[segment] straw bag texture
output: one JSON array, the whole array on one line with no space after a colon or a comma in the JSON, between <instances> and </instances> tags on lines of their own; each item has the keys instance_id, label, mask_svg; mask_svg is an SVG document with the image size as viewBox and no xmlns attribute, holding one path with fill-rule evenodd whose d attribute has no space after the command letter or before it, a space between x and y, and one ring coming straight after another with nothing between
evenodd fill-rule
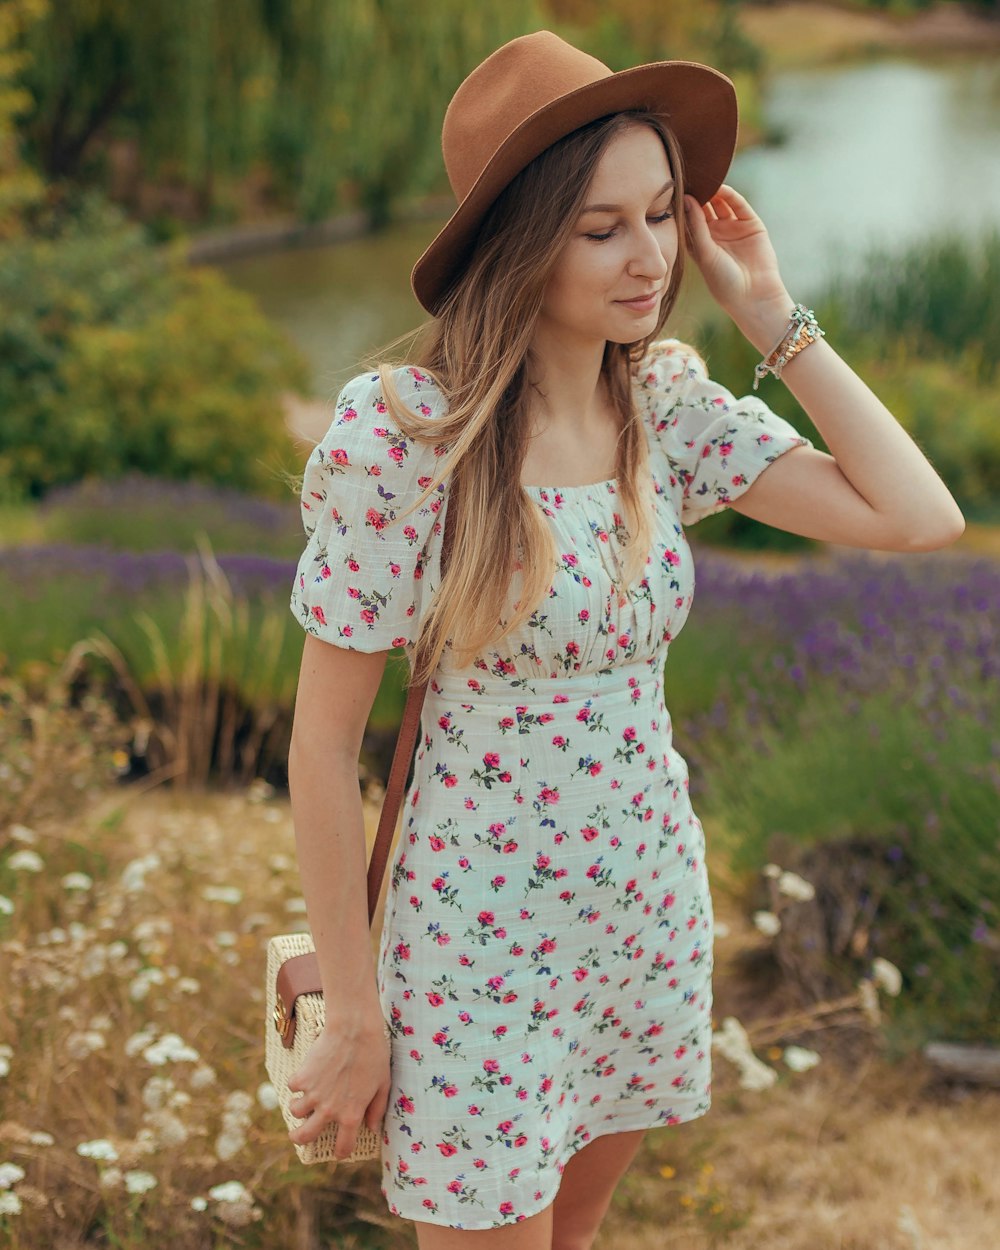
<instances>
[{"instance_id":1,"label":"straw bag texture","mask_svg":"<svg viewBox=\"0 0 1000 1250\"><path fill-rule=\"evenodd\" d=\"M267 1022L265 1065L269 1078L276 1091L282 1115L289 1131L301 1125L303 1120L293 1115L292 1106L296 1100L287 1083L301 1066L326 1022L322 989L301 993L296 997L294 1006L296 1022L294 1041L291 1047L284 1046L276 1022L282 1018L283 1010L278 1008L277 979L281 966L294 957L315 953L314 943L309 933L293 933L270 938L267 949L267 981L266 998ZM326 1126L315 1141L303 1144L293 1143L300 1161L310 1164L333 1160L338 1125L332 1124ZM349 1156L337 1162L355 1162L378 1157L380 1153L380 1137L365 1124L358 1126L355 1148Z\"/></svg>"},{"instance_id":2,"label":"straw bag texture","mask_svg":"<svg viewBox=\"0 0 1000 1250\"><path fill-rule=\"evenodd\" d=\"M292 1113L296 1098L288 1087L288 1081L302 1065L325 1025L325 1011L319 965L312 937L307 931L274 936L268 940L265 995L265 1068L277 1095L282 1116L289 1131L307 1122ZM392 839L417 738L426 687L425 683L409 688L367 876L369 927L375 914ZM338 1125L331 1122L311 1143L292 1143L300 1160L308 1164L323 1162L358 1162L380 1156L382 1131L374 1132L364 1124L358 1127L355 1148L342 1161L334 1158ZM442 555L442 574L450 551L455 509L453 502L447 509ZM386 1037L391 1035L386 1023Z\"/></svg>"}]
</instances>

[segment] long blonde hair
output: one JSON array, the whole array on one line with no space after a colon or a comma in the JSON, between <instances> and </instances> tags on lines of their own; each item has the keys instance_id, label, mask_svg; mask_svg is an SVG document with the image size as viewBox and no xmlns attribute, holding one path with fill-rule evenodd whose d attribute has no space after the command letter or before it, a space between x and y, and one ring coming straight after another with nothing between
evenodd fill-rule
<instances>
[{"instance_id":1,"label":"long blonde hair","mask_svg":"<svg viewBox=\"0 0 1000 1250\"><path fill-rule=\"evenodd\" d=\"M530 437L528 410L530 346L549 274L575 228L599 160L613 138L631 125L647 124L661 136L675 183L673 204L678 234L678 252L654 331L634 344L606 343L602 369L609 396L621 419L616 462L617 486L627 530L620 594L642 576L653 539L654 494L648 470L648 445L631 389L635 367L660 333L676 301L684 269L683 170L678 146L664 118L650 110L630 110L599 119L556 142L519 173L494 203L477 236L475 248L436 316L368 357L378 371L389 412L408 439L449 449L431 485L394 523L410 515L449 474L448 499L458 511L447 571L427 614L411 660L411 682L429 680L450 638L456 663L462 669L521 625L541 606L559 562L554 539L540 509L521 487L521 469ZM427 417L406 407L393 384L392 370L405 362L429 374L449 399L446 415ZM502 619L514 576L520 579L512 617ZM403 360L388 359L386 353L405 340L412 342Z\"/></svg>"}]
</instances>

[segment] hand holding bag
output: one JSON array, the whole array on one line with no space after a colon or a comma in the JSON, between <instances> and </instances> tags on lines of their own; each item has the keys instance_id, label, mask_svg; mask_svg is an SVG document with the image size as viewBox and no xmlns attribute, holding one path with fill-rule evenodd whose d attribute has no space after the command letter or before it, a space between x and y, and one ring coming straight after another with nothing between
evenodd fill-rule
<instances>
[{"instance_id":1,"label":"hand holding bag","mask_svg":"<svg viewBox=\"0 0 1000 1250\"><path fill-rule=\"evenodd\" d=\"M287 1082L301 1066L325 1025L325 1013L319 964L311 934L304 932L274 936L268 941L265 998L265 1068L277 1095L282 1116L290 1131L307 1122L292 1114L296 1099ZM394 830L417 737L426 687L426 683L409 688L367 876L368 919L370 927L376 909ZM331 1122L312 1143L292 1143L301 1161L308 1164L323 1162L356 1162L380 1156L381 1135L363 1123L358 1127L355 1148L341 1161L334 1156L338 1125ZM441 564L442 577L452 543L454 502L447 509Z\"/></svg>"}]
</instances>

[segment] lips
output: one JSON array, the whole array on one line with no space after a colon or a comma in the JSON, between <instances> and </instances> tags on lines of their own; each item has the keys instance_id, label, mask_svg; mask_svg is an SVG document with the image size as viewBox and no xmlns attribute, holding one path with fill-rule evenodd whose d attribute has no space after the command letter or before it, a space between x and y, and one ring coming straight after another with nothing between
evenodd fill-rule
<instances>
[{"instance_id":1,"label":"lips","mask_svg":"<svg viewBox=\"0 0 1000 1250\"><path fill-rule=\"evenodd\" d=\"M640 307L644 305L654 303L659 297L661 293L658 289L644 295L633 297L627 300L618 300L616 302L631 306Z\"/></svg>"}]
</instances>

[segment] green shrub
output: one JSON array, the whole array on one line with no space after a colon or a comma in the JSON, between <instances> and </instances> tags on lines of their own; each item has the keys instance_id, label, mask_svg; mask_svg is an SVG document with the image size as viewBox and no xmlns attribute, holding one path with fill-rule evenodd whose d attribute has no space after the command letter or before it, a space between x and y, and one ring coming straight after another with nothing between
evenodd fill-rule
<instances>
[{"instance_id":1,"label":"green shrub","mask_svg":"<svg viewBox=\"0 0 1000 1250\"><path fill-rule=\"evenodd\" d=\"M133 468L164 478L196 478L287 498L278 476L296 466L281 414L281 392L307 389L308 366L282 333L267 322L250 297L229 287L214 271L190 271L179 253L157 250L115 210L93 197L85 199L76 215L59 220L50 237L25 238L0 245L0 444L0 476L7 484L7 499L37 497L50 487L89 475L114 478Z\"/></svg>"}]
</instances>

